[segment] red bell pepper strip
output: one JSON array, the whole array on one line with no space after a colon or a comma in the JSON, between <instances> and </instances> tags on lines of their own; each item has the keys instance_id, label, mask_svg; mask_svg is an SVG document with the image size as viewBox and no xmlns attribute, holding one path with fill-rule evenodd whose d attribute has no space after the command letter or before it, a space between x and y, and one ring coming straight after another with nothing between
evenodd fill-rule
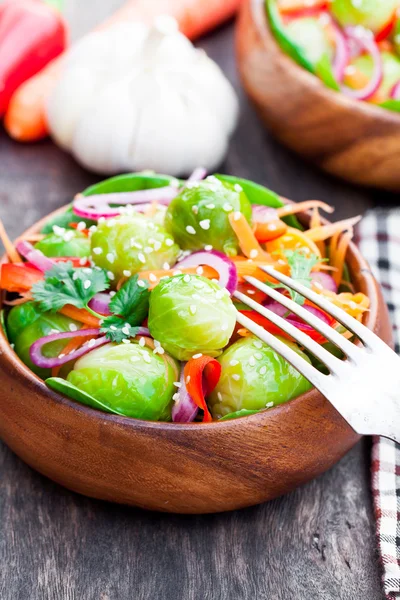
<instances>
[{"instance_id":1,"label":"red bell pepper strip","mask_svg":"<svg viewBox=\"0 0 400 600\"><path fill-rule=\"evenodd\" d=\"M10 292L23 293L28 291L31 289L32 285L43 279L43 273L28 263L8 263L1 265L0 284L0 289Z\"/></svg>"},{"instance_id":2,"label":"red bell pepper strip","mask_svg":"<svg viewBox=\"0 0 400 600\"><path fill-rule=\"evenodd\" d=\"M397 16L395 12L392 18L380 31L376 33L375 38L375 40L377 43L382 41L388 38L391 34L394 29L397 22Z\"/></svg>"},{"instance_id":3,"label":"red bell pepper strip","mask_svg":"<svg viewBox=\"0 0 400 600\"><path fill-rule=\"evenodd\" d=\"M185 367L184 372L187 390L190 395L198 407L204 411L203 422L211 422L212 418L206 402L205 397L213 391L219 380L221 373L221 366L219 362L213 358L203 355L198 358L193 358L188 361Z\"/></svg>"},{"instance_id":4,"label":"red bell pepper strip","mask_svg":"<svg viewBox=\"0 0 400 600\"><path fill-rule=\"evenodd\" d=\"M67 46L67 25L59 12L41 0L7 0L0 8L0 117L2 117L7 109L10 99L14 92L21 84L44 68L48 63L64 51Z\"/></svg>"}]
</instances>

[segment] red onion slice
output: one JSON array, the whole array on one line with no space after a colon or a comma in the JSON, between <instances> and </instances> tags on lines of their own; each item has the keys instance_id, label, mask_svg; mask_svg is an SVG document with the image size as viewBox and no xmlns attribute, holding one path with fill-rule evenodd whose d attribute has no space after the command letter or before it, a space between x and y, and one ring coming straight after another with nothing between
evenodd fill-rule
<instances>
[{"instance_id":1,"label":"red onion slice","mask_svg":"<svg viewBox=\"0 0 400 600\"><path fill-rule=\"evenodd\" d=\"M317 285L317 287L321 286L321 288L332 292L337 293L338 287L333 277L329 274L324 272L319 271L317 272L312 272L311 277L312 281Z\"/></svg>"},{"instance_id":2,"label":"red onion slice","mask_svg":"<svg viewBox=\"0 0 400 600\"><path fill-rule=\"evenodd\" d=\"M275 220L280 220L276 209L268 206L258 205L252 205L252 214L254 221L258 222L265 223Z\"/></svg>"},{"instance_id":3,"label":"red onion slice","mask_svg":"<svg viewBox=\"0 0 400 600\"><path fill-rule=\"evenodd\" d=\"M400 81L398 81L392 88L390 92L390 98L394 100L400 100Z\"/></svg>"},{"instance_id":4,"label":"red onion slice","mask_svg":"<svg viewBox=\"0 0 400 600\"><path fill-rule=\"evenodd\" d=\"M83 218L94 220L101 218L109 218L118 216L124 212L123 207L127 205L141 205L155 201L167 206L178 193L178 188L172 185L163 187L136 191L93 195L88 197L78 194L75 198L73 204L73 210L75 214ZM112 207L113 203L117 206Z\"/></svg>"},{"instance_id":5,"label":"red onion slice","mask_svg":"<svg viewBox=\"0 0 400 600\"><path fill-rule=\"evenodd\" d=\"M198 407L188 392L186 387L186 383L184 375L184 371L185 363L182 363L180 377L180 385L178 393L179 394L179 398L172 407L172 421L179 423L188 423L194 420L198 412Z\"/></svg>"},{"instance_id":6,"label":"red onion slice","mask_svg":"<svg viewBox=\"0 0 400 600\"><path fill-rule=\"evenodd\" d=\"M94 296L94 298L89 302L88 306L94 311L102 315L109 316L111 313L109 309L109 305L111 298L108 293L99 293Z\"/></svg>"},{"instance_id":7,"label":"red onion slice","mask_svg":"<svg viewBox=\"0 0 400 600\"><path fill-rule=\"evenodd\" d=\"M54 262L43 254L42 252L34 248L29 242L25 241L20 241L16 246L18 253L39 270L44 272L50 269L54 266Z\"/></svg>"},{"instance_id":8,"label":"red onion slice","mask_svg":"<svg viewBox=\"0 0 400 600\"><path fill-rule=\"evenodd\" d=\"M207 265L214 269L219 274L219 283L221 287L225 287L231 295L236 289L238 279L236 266L226 255L218 251L215 250L211 251L199 251L192 254L185 258L175 265L175 268L196 267L196 266Z\"/></svg>"},{"instance_id":9,"label":"red onion slice","mask_svg":"<svg viewBox=\"0 0 400 600\"><path fill-rule=\"evenodd\" d=\"M361 26L351 27L350 26L345 28L345 33L350 41L354 43L359 53L361 51L365 51L370 54L373 61L373 73L371 79L365 87L359 90L354 90L343 85L342 88L343 93L352 98L359 100L368 100L378 89L382 82L383 76L383 67L381 54L379 49L372 34Z\"/></svg>"},{"instance_id":10,"label":"red onion slice","mask_svg":"<svg viewBox=\"0 0 400 600\"><path fill-rule=\"evenodd\" d=\"M335 53L333 63L333 70L335 78L338 82L342 82L345 74L345 69L348 64L350 56L350 51L347 39L342 30L330 15L326 13L333 31L335 39Z\"/></svg>"},{"instance_id":11,"label":"red onion slice","mask_svg":"<svg viewBox=\"0 0 400 600\"><path fill-rule=\"evenodd\" d=\"M202 167L197 167L189 177L186 183L190 183L197 182L202 180L206 177L207 173L206 169Z\"/></svg>"},{"instance_id":12,"label":"red onion slice","mask_svg":"<svg viewBox=\"0 0 400 600\"><path fill-rule=\"evenodd\" d=\"M274 313L284 318L288 322L297 327L301 324L301 329L306 332L314 331L314 328L310 325L306 323L299 317L293 313L289 312L285 307L276 301L275 300L265 306ZM332 325L333 320L324 312L316 307L306 304L302 306L304 309L313 314L319 318L328 325Z\"/></svg>"}]
</instances>

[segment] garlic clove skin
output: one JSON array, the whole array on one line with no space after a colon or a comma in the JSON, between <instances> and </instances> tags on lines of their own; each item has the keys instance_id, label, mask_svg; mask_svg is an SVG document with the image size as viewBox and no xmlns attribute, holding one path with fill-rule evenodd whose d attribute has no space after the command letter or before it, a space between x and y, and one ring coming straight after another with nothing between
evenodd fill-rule
<instances>
[{"instance_id":1,"label":"garlic clove skin","mask_svg":"<svg viewBox=\"0 0 400 600\"><path fill-rule=\"evenodd\" d=\"M175 175L188 175L199 163L212 171L222 161L227 150L229 137L234 129L238 118L238 102L232 87L217 65L174 28L170 20L150 28L140 23L123 24L106 31L89 34L69 54L65 62L63 74L49 100L47 115L53 138L64 148L72 152L78 161L88 168L100 173L111 174L123 171L150 169Z\"/></svg>"}]
</instances>

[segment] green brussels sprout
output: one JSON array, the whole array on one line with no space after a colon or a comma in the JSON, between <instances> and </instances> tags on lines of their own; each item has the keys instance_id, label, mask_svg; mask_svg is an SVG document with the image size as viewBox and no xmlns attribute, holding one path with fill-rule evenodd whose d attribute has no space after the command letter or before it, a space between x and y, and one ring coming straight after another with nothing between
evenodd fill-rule
<instances>
[{"instance_id":1,"label":"green brussels sprout","mask_svg":"<svg viewBox=\"0 0 400 600\"><path fill-rule=\"evenodd\" d=\"M161 343L162 347L174 357L180 360L189 360L194 354L201 353L211 356L218 356L229 341L234 329L236 321L236 312L228 293L216 283L200 276L187 274L168 278L163 280L155 287L150 296L150 306L148 324L152 336Z\"/></svg>"},{"instance_id":2,"label":"green brussels sprout","mask_svg":"<svg viewBox=\"0 0 400 600\"><path fill-rule=\"evenodd\" d=\"M38 304L34 302L27 302L20 305L14 306L10 311L7 318L7 329L8 337L11 343L15 343L15 341L18 336L25 328L31 324L44 313L40 310Z\"/></svg>"},{"instance_id":3,"label":"green brussels sprout","mask_svg":"<svg viewBox=\"0 0 400 600\"><path fill-rule=\"evenodd\" d=\"M302 17L290 21L285 28L287 36L302 49L307 59L312 65L316 65L324 56L332 57L333 53L333 48L329 41L326 31L320 19L313 17Z\"/></svg>"},{"instance_id":4,"label":"green brussels sprout","mask_svg":"<svg viewBox=\"0 0 400 600\"><path fill-rule=\"evenodd\" d=\"M220 418L231 413L243 410L260 410L284 403L309 390L312 386L302 375L270 347L253 336L249 336L236 342L225 351L218 359L222 367L221 377L216 387L207 400L209 406L214 418ZM308 358L295 344L282 339L285 343L296 351L306 360L310 362Z\"/></svg>"},{"instance_id":5,"label":"green brussels sprout","mask_svg":"<svg viewBox=\"0 0 400 600\"><path fill-rule=\"evenodd\" d=\"M165 227L174 237L180 247L186 250L199 250L209 246L230 256L236 255L239 250L238 242L229 222L229 213L233 211L241 211L250 223L252 213L251 205L241 186L237 184L233 185L225 181L220 181L217 177L212 176L203 181L190 184L170 203L165 218Z\"/></svg>"},{"instance_id":6,"label":"green brussels sprout","mask_svg":"<svg viewBox=\"0 0 400 600\"><path fill-rule=\"evenodd\" d=\"M109 344L92 351L76 361L74 368L67 377L67 381L104 404L124 415L135 418L154 421L161 420L171 420L172 397L176 389L173 384L176 380L178 370L161 356L155 353L148 347L139 345L136 341L126 344Z\"/></svg>"},{"instance_id":7,"label":"green brussels sprout","mask_svg":"<svg viewBox=\"0 0 400 600\"><path fill-rule=\"evenodd\" d=\"M45 236L45 238L35 244L35 248L41 251L46 257L78 257L82 258L90 256L90 241L87 236L78 231L71 229L67 230L55 227L55 231L51 234Z\"/></svg>"},{"instance_id":8,"label":"green brussels sprout","mask_svg":"<svg viewBox=\"0 0 400 600\"><path fill-rule=\"evenodd\" d=\"M359 25L371 30L375 33L380 32L393 18L398 5L398 0L357 0L357 2L353 0L333 0L331 6L331 10L333 14L342 26L353 25Z\"/></svg>"},{"instance_id":9,"label":"green brussels sprout","mask_svg":"<svg viewBox=\"0 0 400 600\"><path fill-rule=\"evenodd\" d=\"M382 82L377 92L378 96L388 97L392 88L400 79L400 59L392 53L388 52L381 52L383 67L383 77ZM350 64L362 73L369 79L372 77L373 69L373 62L370 55L362 55L352 60Z\"/></svg>"},{"instance_id":10,"label":"green brussels sprout","mask_svg":"<svg viewBox=\"0 0 400 600\"><path fill-rule=\"evenodd\" d=\"M107 220L99 224L91 239L91 252L94 263L108 272L109 277L119 279L124 276L129 276L145 270L155 270L169 267L175 264L180 249L165 229L142 216L136 215L126 215Z\"/></svg>"},{"instance_id":11,"label":"green brussels sprout","mask_svg":"<svg viewBox=\"0 0 400 600\"><path fill-rule=\"evenodd\" d=\"M30 349L33 343L43 337L58 332L75 331L81 327L80 323L61 314L46 312L37 317L21 330L13 329L18 332L14 340L14 349L16 353L25 364L35 373L43 379L48 378L51 374L51 370L40 368L34 365L30 358ZM42 351L44 356L49 357L57 357L68 343L69 339L62 339L50 343L44 346ZM12 321L17 317L12 317Z\"/></svg>"}]
</instances>

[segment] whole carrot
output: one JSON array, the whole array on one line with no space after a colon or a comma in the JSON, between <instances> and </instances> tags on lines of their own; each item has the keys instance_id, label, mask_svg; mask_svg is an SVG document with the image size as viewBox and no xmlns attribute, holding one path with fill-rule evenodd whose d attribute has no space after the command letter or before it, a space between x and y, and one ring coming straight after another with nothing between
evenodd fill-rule
<instances>
[{"instance_id":1,"label":"whole carrot","mask_svg":"<svg viewBox=\"0 0 400 600\"><path fill-rule=\"evenodd\" d=\"M173 17L178 21L180 29L186 36L192 40L198 37L232 17L238 9L242 0L151 0L129 0L121 8L97 28L99 30L108 28L119 22L140 21L150 24L156 16L165 14ZM62 60L62 54L36 75L20 86L12 97L5 118L5 127L11 137L22 142L36 141L46 136L48 132L46 120L46 101L57 81L61 70Z\"/></svg>"}]
</instances>

